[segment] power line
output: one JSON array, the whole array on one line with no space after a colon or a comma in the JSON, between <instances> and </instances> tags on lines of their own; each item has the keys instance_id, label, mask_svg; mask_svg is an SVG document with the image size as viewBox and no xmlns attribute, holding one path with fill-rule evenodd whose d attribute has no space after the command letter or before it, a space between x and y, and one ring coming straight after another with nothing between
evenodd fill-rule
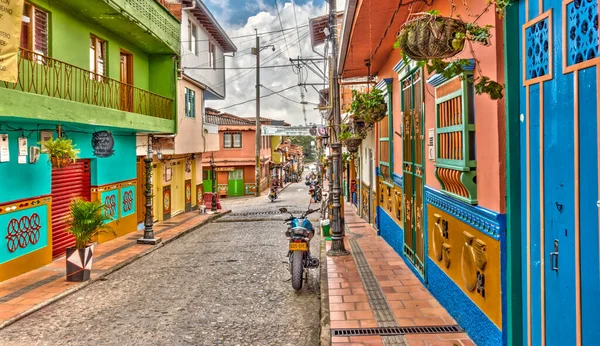
<instances>
[{"instance_id":1,"label":"power line","mask_svg":"<svg viewBox=\"0 0 600 346\"><path fill-rule=\"evenodd\" d=\"M242 102L227 106L217 109L219 111L230 108L234 107L251 102L256 101L256 98L253 98ZM265 98L273 95L278 94L282 92L290 89L296 87L295 85L288 87L283 89L276 92L271 92L273 93L267 95L263 95L259 98Z\"/></svg>"},{"instance_id":2,"label":"power line","mask_svg":"<svg viewBox=\"0 0 600 346\"><path fill-rule=\"evenodd\" d=\"M278 4L277 0L274 0L280 25L282 31L283 31L283 27L281 18L280 13L278 8ZM285 38L285 31L284 34L284 39L286 47L286 48L288 54L288 58L290 55L289 50L289 46L287 45L287 41Z\"/></svg>"},{"instance_id":3,"label":"power line","mask_svg":"<svg viewBox=\"0 0 600 346\"><path fill-rule=\"evenodd\" d=\"M267 32L259 32L258 35L265 35L277 33L280 33L291 30L296 30L297 27L294 27L284 28L283 27L280 29ZM247 34L249 35L231 36L227 36L231 39L234 39L251 37L255 37L257 35L255 34ZM207 39L203 39L201 40L182 40L179 42L192 42L213 41L215 40ZM308 27L309 25L307 22L306 24L298 26L298 28Z\"/></svg>"},{"instance_id":4,"label":"power line","mask_svg":"<svg viewBox=\"0 0 600 346\"><path fill-rule=\"evenodd\" d=\"M297 37L299 37L298 25L297 20L295 4L294 0L292 0L293 10L294 14L294 18L296 27ZM300 44L299 49L300 53L300 57L302 57L302 49Z\"/></svg>"},{"instance_id":5,"label":"power line","mask_svg":"<svg viewBox=\"0 0 600 346\"><path fill-rule=\"evenodd\" d=\"M303 105L306 104L303 102L297 101L287 97L283 95L278 94L277 96L279 96L288 100L295 103ZM274 92L273 90L265 86L262 85L260 86L272 92ZM318 104L310 102L305 102L307 103L311 103L311 104L319 106L318 105Z\"/></svg>"},{"instance_id":6,"label":"power line","mask_svg":"<svg viewBox=\"0 0 600 346\"><path fill-rule=\"evenodd\" d=\"M256 69L256 66L247 66L243 67L192 67L188 67L183 69L194 70L219 70L223 69L224 70L248 70L248 69L252 70ZM267 68L274 68L289 67L294 66L291 64L288 64L284 65L277 65L263 66L261 65L260 69Z\"/></svg>"}]
</instances>

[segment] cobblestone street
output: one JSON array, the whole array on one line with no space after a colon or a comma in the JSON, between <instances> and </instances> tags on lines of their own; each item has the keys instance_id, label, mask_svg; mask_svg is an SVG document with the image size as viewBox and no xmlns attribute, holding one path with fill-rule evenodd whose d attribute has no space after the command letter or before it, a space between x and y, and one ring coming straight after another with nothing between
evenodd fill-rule
<instances>
[{"instance_id":1,"label":"cobblestone street","mask_svg":"<svg viewBox=\"0 0 600 346\"><path fill-rule=\"evenodd\" d=\"M265 196L222 200L223 207L232 209L232 214L205 226L171 243L100 281L33 314L0 331L0 345L258 345L318 345L320 312L318 270L312 270L308 286L297 292L292 289L287 265L284 215L270 213L284 206L293 211L306 210L308 203L307 187L302 183L290 185L273 204ZM319 255L319 237L312 241L314 257Z\"/></svg>"}]
</instances>

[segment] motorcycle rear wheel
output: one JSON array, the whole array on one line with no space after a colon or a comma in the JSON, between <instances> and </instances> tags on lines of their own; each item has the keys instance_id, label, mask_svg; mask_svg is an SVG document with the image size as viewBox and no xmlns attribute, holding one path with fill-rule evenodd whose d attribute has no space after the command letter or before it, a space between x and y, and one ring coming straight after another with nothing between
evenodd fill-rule
<instances>
[{"instance_id":1,"label":"motorcycle rear wheel","mask_svg":"<svg viewBox=\"0 0 600 346\"><path fill-rule=\"evenodd\" d=\"M303 251L293 251L291 258L292 264L291 262L292 285L293 289L297 291L302 288L303 280Z\"/></svg>"}]
</instances>

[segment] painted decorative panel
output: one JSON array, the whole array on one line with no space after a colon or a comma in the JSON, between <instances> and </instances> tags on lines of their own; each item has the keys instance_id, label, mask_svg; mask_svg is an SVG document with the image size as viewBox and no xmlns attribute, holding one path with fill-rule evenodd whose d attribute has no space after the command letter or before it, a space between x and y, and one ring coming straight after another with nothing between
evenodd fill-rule
<instances>
[{"instance_id":1,"label":"painted decorative panel","mask_svg":"<svg viewBox=\"0 0 600 346\"><path fill-rule=\"evenodd\" d=\"M566 31L567 37L565 38L567 47L567 63L569 67L598 57L599 32L598 29L598 0L574 0L566 5Z\"/></svg>"},{"instance_id":2,"label":"painted decorative panel","mask_svg":"<svg viewBox=\"0 0 600 346\"><path fill-rule=\"evenodd\" d=\"M126 217L132 214L136 213L136 200L135 202L136 194L136 186L128 186L121 188L121 218Z\"/></svg>"},{"instance_id":3,"label":"painted decorative panel","mask_svg":"<svg viewBox=\"0 0 600 346\"><path fill-rule=\"evenodd\" d=\"M196 187L196 205L199 206L203 204L203 184L197 184Z\"/></svg>"},{"instance_id":4,"label":"painted decorative panel","mask_svg":"<svg viewBox=\"0 0 600 346\"><path fill-rule=\"evenodd\" d=\"M502 315L500 261L500 242L464 223L447 213L429 204L428 208L428 254L432 261L451 278L455 285L459 287L488 317L498 328L502 329Z\"/></svg>"},{"instance_id":5,"label":"painted decorative panel","mask_svg":"<svg viewBox=\"0 0 600 346\"><path fill-rule=\"evenodd\" d=\"M48 246L49 223L50 213L49 211L50 197L38 200L19 202L14 205L5 205L1 207L0 218L0 264L6 262Z\"/></svg>"},{"instance_id":6,"label":"painted decorative panel","mask_svg":"<svg viewBox=\"0 0 600 346\"><path fill-rule=\"evenodd\" d=\"M192 187L191 180L189 179L185 181L185 211L187 212L191 211L192 205Z\"/></svg>"},{"instance_id":7,"label":"painted decorative panel","mask_svg":"<svg viewBox=\"0 0 600 346\"><path fill-rule=\"evenodd\" d=\"M101 196L101 200L104 205L104 214L112 220L108 222L116 221L119 217L119 189L114 189L116 190L111 190L102 192L100 196Z\"/></svg>"},{"instance_id":8,"label":"painted decorative panel","mask_svg":"<svg viewBox=\"0 0 600 346\"><path fill-rule=\"evenodd\" d=\"M171 216L171 186L169 185L163 187L163 220L168 220Z\"/></svg>"},{"instance_id":9,"label":"painted decorative panel","mask_svg":"<svg viewBox=\"0 0 600 346\"><path fill-rule=\"evenodd\" d=\"M252 195L256 193L256 185L254 184L245 184L245 194L248 195Z\"/></svg>"},{"instance_id":10,"label":"painted decorative panel","mask_svg":"<svg viewBox=\"0 0 600 346\"><path fill-rule=\"evenodd\" d=\"M549 52L550 48L549 35L549 22L548 18L544 18L525 29L526 35L525 39L526 45L526 69L527 79L533 79L544 76L549 74L550 70Z\"/></svg>"}]
</instances>

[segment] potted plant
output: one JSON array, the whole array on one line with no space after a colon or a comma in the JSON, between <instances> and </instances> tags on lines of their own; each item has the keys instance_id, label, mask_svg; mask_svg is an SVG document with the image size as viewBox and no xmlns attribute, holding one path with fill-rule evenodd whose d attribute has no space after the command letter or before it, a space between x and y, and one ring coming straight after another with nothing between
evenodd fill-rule
<instances>
[{"instance_id":1,"label":"potted plant","mask_svg":"<svg viewBox=\"0 0 600 346\"><path fill-rule=\"evenodd\" d=\"M363 122L369 124L373 124L376 122L380 121L385 117L387 110L387 105L385 102L385 98L381 89L373 89L367 93L360 93L355 90L352 90L352 101L350 105L350 112L354 114L354 118L357 123Z\"/></svg>"},{"instance_id":2,"label":"potted plant","mask_svg":"<svg viewBox=\"0 0 600 346\"><path fill-rule=\"evenodd\" d=\"M75 146L72 142L72 140L61 137L54 139L50 138L47 140L40 143L47 151L50 156L50 160L52 167L57 168L61 168L65 167L70 163L75 161L80 151L79 149L75 149L76 144Z\"/></svg>"},{"instance_id":3,"label":"potted plant","mask_svg":"<svg viewBox=\"0 0 600 346\"><path fill-rule=\"evenodd\" d=\"M70 212L67 232L73 235L75 239L75 247L67 248L66 257L66 267L67 281L74 282L82 282L90 279L91 268L92 264L94 247L91 243L99 234L108 233L116 234L107 223L112 220L105 212L105 205L98 201L89 202L79 198L72 200L70 207Z\"/></svg>"},{"instance_id":4,"label":"potted plant","mask_svg":"<svg viewBox=\"0 0 600 346\"><path fill-rule=\"evenodd\" d=\"M485 45L490 45L492 25L478 25L477 22L481 15L489 10L491 6L495 6L497 12L501 17L511 0L487 0L487 5L479 16L475 16L475 20L471 22L463 21L460 17L456 18L441 16L438 10L433 10L416 14L417 18L408 21L403 24L400 30L394 47L401 49L404 62L408 65L410 59L417 62L418 67L426 67L428 74L438 73L448 79L458 75L466 76L467 68L473 63L468 59L451 59L456 55L464 50L465 44L473 42ZM477 65L479 75L476 77L470 76L477 94L488 94L490 98L496 100L502 98L504 86L482 74L481 68ZM476 62L475 54L471 46L470 52Z\"/></svg>"},{"instance_id":5,"label":"potted plant","mask_svg":"<svg viewBox=\"0 0 600 346\"><path fill-rule=\"evenodd\" d=\"M349 152L353 153L357 152L360 145L363 139L363 135L354 129L353 127L346 124L342 124L340 128L339 140L346 145Z\"/></svg>"}]
</instances>

